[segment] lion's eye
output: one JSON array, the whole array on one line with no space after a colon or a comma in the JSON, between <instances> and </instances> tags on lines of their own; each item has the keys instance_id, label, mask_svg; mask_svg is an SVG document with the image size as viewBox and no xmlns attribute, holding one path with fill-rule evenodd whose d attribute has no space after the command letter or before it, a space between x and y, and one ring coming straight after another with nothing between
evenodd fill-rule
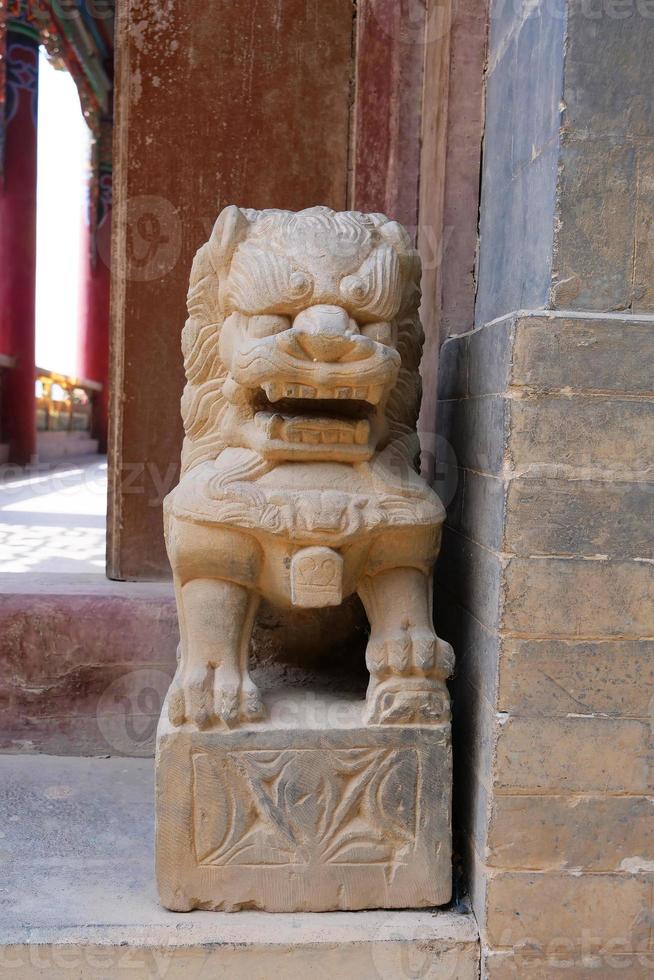
<instances>
[{"instance_id":1,"label":"lion's eye","mask_svg":"<svg viewBox=\"0 0 654 980\"><path fill-rule=\"evenodd\" d=\"M247 330L249 336L257 338L263 338L274 335L290 328L290 318L277 315L259 315L248 317Z\"/></svg>"},{"instance_id":2,"label":"lion's eye","mask_svg":"<svg viewBox=\"0 0 654 980\"><path fill-rule=\"evenodd\" d=\"M294 271L289 278L289 291L292 298L305 298L313 291L313 279L307 274L300 271Z\"/></svg>"},{"instance_id":3,"label":"lion's eye","mask_svg":"<svg viewBox=\"0 0 654 980\"><path fill-rule=\"evenodd\" d=\"M392 344L392 331L391 324L385 320L360 326L360 333L365 336L377 342L388 346Z\"/></svg>"},{"instance_id":4,"label":"lion's eye","mask_svg":"<svg viewBox=\"0 0 654 980\"><path fill-rule=\"evenodd\" d=\"M368 287L366 283L361 277L354 275L343 277L340 284L340 290L343 297L347 300L357 302L361 302L366 299L368 291Z\"/></svg>"}]
</instances>

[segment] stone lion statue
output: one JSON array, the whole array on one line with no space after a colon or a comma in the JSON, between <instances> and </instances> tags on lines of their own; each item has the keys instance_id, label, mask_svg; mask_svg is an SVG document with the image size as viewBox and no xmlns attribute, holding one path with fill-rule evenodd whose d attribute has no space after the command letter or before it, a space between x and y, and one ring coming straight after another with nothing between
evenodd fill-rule
<instances>
[{"instance_id":1,"label":"stone lion statue","mask_svg":"<svg viewBox=\"0 0 654 980\"><path fill-rule=\"evenodd\" d=\"M261 717L265 707L248 670L250 635L260 599L289 610L337 605L354 592L359 594L371 627L365 661L370 674L365 715L369 724L438 723L449 716L445 680L452 668L452 648L436 637L432 623L432 567L438 551L444 512L440 501L415 470L419 450L415 429L420 400L419 364L423 331L418 317L420 261L404 228L385 216L315 207L296 213L278 210L257 211L230 206L224 209L193 263L182 344L187 382L181 404L185 431L180 482L165 500L166 544L174 576L181 635L179 663L167 703L172 725L229 726Z\"/></svg>"}]
</instances>

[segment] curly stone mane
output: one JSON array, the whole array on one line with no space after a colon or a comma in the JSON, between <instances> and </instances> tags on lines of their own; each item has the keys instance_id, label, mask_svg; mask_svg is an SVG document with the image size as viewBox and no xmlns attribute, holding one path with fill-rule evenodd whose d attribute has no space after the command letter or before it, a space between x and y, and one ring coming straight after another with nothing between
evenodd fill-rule
<instances>
[{"instance_id":1,"label":"curly stone mane","mask_svg":"<svg viewBox=\"0 0 654 980\"><path fill-rule=\"evenodd\" d=\"M182 454L182 474L204 461L215 459L227 445L222 424L226 403L222 390L227 374L218 352L219 331L226 316L223 300L233 255L240 244L255 236L259 247L264 248L274 240L277 253L292 238L294 221L313 222L322 229L331 228L341 236L360 233L369 237L373 246L391 245L397 255L404 288L400 308L394 321L397 329L397 349L401 357L401 366L396 384L390 395L386 411L392 439L401 440L414 436L421 395L419 368L424 336L418 313L420 298L420 259L405 230L382 214L365 215L359 212L337 212L325 207L317 207L296 213L270 210L262 212L230 206L222 211L215 224L209 241L199 249L193 262L187 299L188 317L182 332L182 349L187 382L182 396L181 409L185 433Z\"/></svg>"}]
</instances>

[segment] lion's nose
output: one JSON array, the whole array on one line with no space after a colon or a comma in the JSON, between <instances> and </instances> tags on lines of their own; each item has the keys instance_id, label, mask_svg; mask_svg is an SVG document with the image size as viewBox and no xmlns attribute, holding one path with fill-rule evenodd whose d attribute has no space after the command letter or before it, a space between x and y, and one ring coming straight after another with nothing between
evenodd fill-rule
<instances>
[{"instance_id":1,"label":"lion's nose","mask_svg":"<svg viewBox=\"0 0 654 980\"><path fill-rule=\"evenodd\" d=\"M300 312L293 322L292 333L304 356L316 361L331 362L368 356L372 352L367 350L366 339L360 335L356 321L349 317L346 311L339 306L317 305Z\"/></svg>"}]
</instances>

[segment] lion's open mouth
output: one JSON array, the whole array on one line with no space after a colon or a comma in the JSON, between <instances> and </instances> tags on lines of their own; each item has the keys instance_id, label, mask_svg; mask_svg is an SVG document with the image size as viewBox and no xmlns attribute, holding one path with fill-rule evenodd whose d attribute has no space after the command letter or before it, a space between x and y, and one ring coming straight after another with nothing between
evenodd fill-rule
<instances>
[{"instance_id":1,"label":"lion's open mouth","mask_svg":"<svg viewBox=\"0 0 654 980\"><path fill-rule=\"evenodd\" d=\"M370 420L375 411L375 405L380 399L383 387L377 386L366 388L315 388L307 385L271 383L261 390L255 402L255 422L268 439L316 446L321 445L350 445L367 446L370 436Z\"/></svg>"}]
</instances>

